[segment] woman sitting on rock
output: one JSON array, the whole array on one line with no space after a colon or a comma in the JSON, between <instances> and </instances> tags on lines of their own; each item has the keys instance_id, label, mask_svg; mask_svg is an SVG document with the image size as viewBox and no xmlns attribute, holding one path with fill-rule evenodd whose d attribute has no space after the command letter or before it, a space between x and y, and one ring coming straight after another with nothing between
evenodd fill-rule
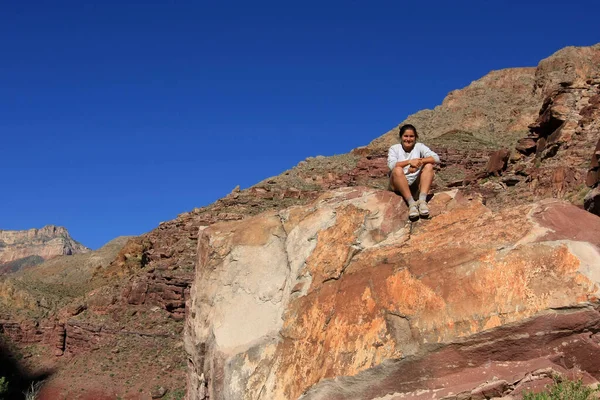
<instances>
[{"instance_id":1,"label":"woman sitting on rock","mask_svg":"<svg viewBox=\"0 0 600 400\"><path fill-rule=\"evenodd\" d=\"M409 219L415 219L419 217L425 218L429 218L429 210L427 205L426 198L434 178L434 172L433 165L440 162L439 156L424 144L417 142L418 136L417 129L412 125L406 124L401 127L399 132L400 144L392 145L388 152L388 165L391 171L390 178L390 188L397 193L399 192L409 205ZM419 198L416 202L413 195L418 188L419 194Z\"/></svg>"}]
</instances>

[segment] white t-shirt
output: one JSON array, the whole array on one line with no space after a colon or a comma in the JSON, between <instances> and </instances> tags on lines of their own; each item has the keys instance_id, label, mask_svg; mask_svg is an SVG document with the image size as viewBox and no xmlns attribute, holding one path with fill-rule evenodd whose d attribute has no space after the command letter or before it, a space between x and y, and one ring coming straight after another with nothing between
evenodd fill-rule
<instances>
[{"instance_id":1,"label":"white t-shirt","mask_svg":"<svg viewBox=\"0 0 600 400\"><path fill-rule=\"evenodd\" d=\"M420 158L433 157L436 163L440 162L439 156L424 144L417 142L411 152L407 152L403 149L402 144L398 144L391 146L388 152L388 167L392 170L395 166L397 162ZM421 168L419 168L414 172L409 174L408 171L410 166L406 165L403 169L409 185L413 183L417 179L421 172Z\"/></svg>"}]
</instances>

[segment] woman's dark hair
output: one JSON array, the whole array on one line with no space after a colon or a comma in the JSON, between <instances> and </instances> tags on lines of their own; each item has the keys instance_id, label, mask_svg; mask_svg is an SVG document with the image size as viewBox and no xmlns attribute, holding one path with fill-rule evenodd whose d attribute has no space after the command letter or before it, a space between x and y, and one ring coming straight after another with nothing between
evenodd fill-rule
<instances>
[{"instance_id":1,"label":"woman's dark hair","mask_svg":"<svg viewBox=\"0 0 600 400\"><path fill-rule=\"evenodd\" d=\"M399 138L401 139L405 131L410 130L412 130L413 131L415 135L415 139L418 139L418 134L416 128L411 124L406 124L402 126L401 126L399 130Z\"/></svg>"}]
</instances>

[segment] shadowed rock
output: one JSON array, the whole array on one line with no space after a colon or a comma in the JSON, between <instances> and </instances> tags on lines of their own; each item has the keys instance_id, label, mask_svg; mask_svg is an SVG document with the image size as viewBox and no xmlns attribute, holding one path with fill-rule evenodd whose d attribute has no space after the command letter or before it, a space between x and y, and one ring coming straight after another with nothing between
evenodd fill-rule
<instances>
[{"instance_id":1,"label":"shadowed rock","mask_svg":"<svg viewBox=\"0 0 600 400\"><path fill-rule=\"evenodd\" d=\"M33 374L25 370L17 360L17 354L9 348L5 341L3 329L0 326L0 377L4 377L8 384L8 392L4 394L4 399L25 399L25 392L29 389L31 385L44 380L51 376L52 371L45 371Z\"/></svg>"}]
</instances>

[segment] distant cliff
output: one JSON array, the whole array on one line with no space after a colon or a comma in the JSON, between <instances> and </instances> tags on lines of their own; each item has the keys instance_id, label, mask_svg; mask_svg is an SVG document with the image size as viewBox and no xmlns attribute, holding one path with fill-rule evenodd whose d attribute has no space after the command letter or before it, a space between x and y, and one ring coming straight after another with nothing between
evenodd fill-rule
<instances>
[{"instance_id":1,"label":"distant cliff","mask_svg":"<svg viewBox=\"0 0 600 400\"><path fill-rule=\"evenodd\" d=\"M0 230L0 273L7 272L12 272L26 266L34 265L51 258L62 255L69 255L88 252L90 249L72 239L66 228L50 225L48 225L40 229L32 229L20 231Z\"/></svg>"}]
</instances>

